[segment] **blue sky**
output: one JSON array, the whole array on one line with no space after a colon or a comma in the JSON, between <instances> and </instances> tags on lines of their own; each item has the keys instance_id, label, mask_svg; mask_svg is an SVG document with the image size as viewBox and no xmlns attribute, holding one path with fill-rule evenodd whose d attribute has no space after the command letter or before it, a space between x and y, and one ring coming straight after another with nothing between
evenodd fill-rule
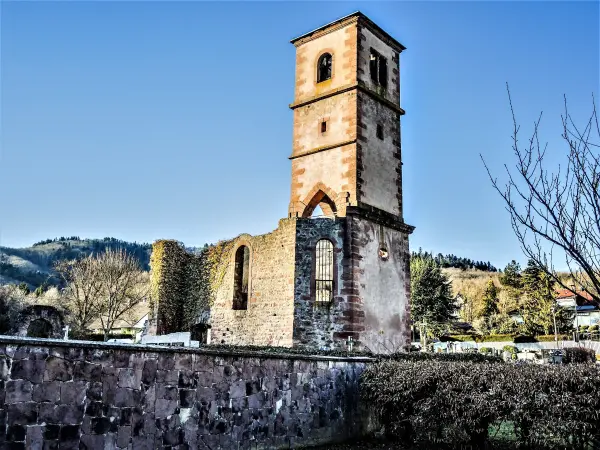
<instances>
[{"instance_id":1,"label":"blue sky","mask_svg":"<svg viewBox=\"0 0 600 450\"><path fill-rule=\"evenodd\" d=\"M542 137L550 142L551 156L558 159L564 148L560 139L560 114L565 93L575 119L585 120L591 110L591 93L599 94L599 2L415 2L169 2L3 2L1 6L1 76L0 245L27 246L38 240L64 235L117 238L147 242L162 238L175 238L194 246L244 233L269 233L288 212L293 113L287 108L293 97L295 49L288 40L353 11L362 11L408 48L401 56L402 131L406 222L416 226L410 246L484 260L502 267L513 258L524 262L502 203L490 184L479 156L480 152L499 175L505 162L511 163L511 120L505 84L509 82L518 118L527 134L536 116L543 110Z\"/></svg>"}]
</instances>

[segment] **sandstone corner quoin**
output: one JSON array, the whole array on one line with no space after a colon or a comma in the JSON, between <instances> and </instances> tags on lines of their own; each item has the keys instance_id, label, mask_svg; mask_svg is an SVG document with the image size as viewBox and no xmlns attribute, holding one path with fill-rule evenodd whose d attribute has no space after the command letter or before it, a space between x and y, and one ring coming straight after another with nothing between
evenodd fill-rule
<instances>
[{"instance_id":1,"label":"sandstone corner quoin","mask_svg":"<svg viewBox=\"0 0 600 450\"><path fill-rule=\"evenodd\" d=\"M400 118L405 112L400 106L400 54L405 48L359 11L291 40L296 49L295 99L290 107L293 111L293 142L291 154L291 195L287 217L280 220L276 231L260 236L242 235L207 248L199 255L189 255L176 241L157 241L152 260L153 306L150 333L196 330L196 338L205 343L248 345L268 345L308 348L346 348L348 341L353 342L353 348L377 352L403 349L410 344L410 323L409 306L410 288L408 235L415 229L403 220ZM316 218L313 213L318 205L324 215Z\"/></svg>"}]
</instances>

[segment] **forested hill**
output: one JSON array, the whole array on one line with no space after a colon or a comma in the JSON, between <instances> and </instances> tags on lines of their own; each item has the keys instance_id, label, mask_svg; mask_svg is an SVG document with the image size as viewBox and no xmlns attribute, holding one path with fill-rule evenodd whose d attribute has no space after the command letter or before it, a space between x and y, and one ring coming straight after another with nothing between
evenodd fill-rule
<instances>
[{"instance_id":1,"label":"forested hill","mask_svg":"<svg viewBox=\"0 0 600 450\"><path fill-rule=\"evenodd\" d=\"M479 261L472 260L468 258L459 257L453 254L443 255L439 253L435 255L429 252L423 252L420 247L418 252L412 252L412 257L431 258L435 260L442 268L456 268L464 270L475 269L488 272L496 272L499 270L489 262Z\"/></svg>"},{"instance_id":2,"label":"forested hill","mask_svg":"<svg viewBox=\"0 0 600 450\"><path fill-rule=\"evenodd\" d=\"M103 239L81 239L77 236L72 236L46 240L38 242L27 248L16 248L0 247L0 284L26 282L32 290L43 284L50 285L58 285L59 281L56 277L52 268L57 261L79 258L94 253L99 253L108 248L116 249L121 248L136 257L144 270L149 270L149 263L151 251L151 244L130 242L108 237ZM443 268L457 268L465 270L476 269L488 272L497 272L496 268L489 262L477 261L453 255L434 254L420 250L412 253L412 257L429 257L435 259ZM194 252L201 250L200 248L188 248L189 251Z\"/></svg>"},{"instance_id":3,"label":"forested hill","mask_svg":"<svg viewBox=\"0 0 600 450\"><path fill-rule=\"evenodd\" d=\"M151 245L124 241L115 238L93 239L81 239L76 236L44 240L38 242L27 248L16 248L0 247L0 284L25 282L33 289L43 284L52 285L57 285L59 281L56 277L52 269L56 261L79 258L94 253L101 252L108 248L116 249L121 248L136 257L144 270L149 270L149 263L151 251Z\"/></svg>"}]
</instances>

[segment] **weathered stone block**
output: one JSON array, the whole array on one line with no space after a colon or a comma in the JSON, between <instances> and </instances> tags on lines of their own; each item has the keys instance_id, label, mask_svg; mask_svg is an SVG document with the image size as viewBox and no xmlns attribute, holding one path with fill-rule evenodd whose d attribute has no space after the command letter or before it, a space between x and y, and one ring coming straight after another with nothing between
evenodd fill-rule
<instances>
[{"instance_id":1,"label":"weathered stone block","mask_svg":"<svg viewBox=\"0 0 600 450\"><path fill-rule=\"evenodd\" d=\"M51 382L44 382L33 387L32 400L36 402L58 402L60 399L60 382L55 381Z\"/></svg>"},{"instance_id":2,"label":"weathered stone block","mask_svg":"<svg viewBox=\"0 0 600 450\"><path fill-rule=\"evenodd\" d=\"M26 446L28 450L43 450L44 442L44 426L37 425L39 426L31 426L27 427Z\"/></svg>"},{"instance_id":3,"label":"weathered stone block","mask_svg":"<svg viewBox=\"0 0 600 450\"><path fill-rule=\"evenodd\" d=\"M147 360L144 362L142 374L142 382L145 384L150 384L154 382L156 378L157 366L157 360L153 359L151 360Z\"/></svg>"},{"instance_id":4,"label":"weathered stone block","mask_svg":"<svg viewBox=\"0 0 600 450\"><path fill-rule=\"evenodd\" d=\"M86 381L75 381L71 382L65 382L61 384L60 393L60 402L64 404L82 404L85 397L88 384Z\"/></svg>"},{"instance_id":5,"label":"weathered stone block","mask_svg":"<svg viewBox=\"0 0 600 450\"><path fill-rule=\"evenodd\" d=\"M32 386L31 382L23 380L10 380L5 382L5 403L9 404L14 403L27 402L32 400Z\"/></svg>"},{"instance_id":6,"label":"weathered stone block","mask_svg":"<svg viewBox=\"0 0 600 450\"><path fill-rule=\"evenodd\" d=\"M6 441L11 442L25 441L26 435L26 431L27 427L23 425L9 425L6 429Z\"/></svg>"},{"instance_id":7,"label":"weathered stone block","mask_svg":"<svg viewBox=\"0 0 600 450\"><path fill-rule=\"evenodd\" d=\"M155 417L158 419L162 419L175 413L178 407L178 402L177 398L173 400L171 399L167 399L157 398L155 406Z\"/></svg>"},{"instance_id":8,"label":"weathered stone block","mask_svg":"<svg viewBox=\"0 0 600 450\"><path fill-rule=\"evenodd\" d=\"M102 366L99 364L95 364L85 361L78 361L74 364L73 375L74 379L79 380L84 380L94 382L102 381Z\"/></svg>"},{"instance_id":9,"label":"weathered stone block","mask_svg":"<svg viewBox=\"0 0 600 450\"><path fill-rule=\"evenodd\" d=\"M131 426L122 426L118 428L117 437L117 446L121 448L124 448L128 446L130 442L131 438Z\"/></svg>"},{"instance_id":10,"label":"weathered stone block","mask_svg":"<svg viewBox=\"0 0 600 450\"><path fill-rule=\"evenodd\" d=\"M137 370L126 368L124 368L119 370L118 386L122 388L139 389L141 385L142 374L142 370Z\"/></svg>"},{"instance_id":11,"label":"weathered stone block","mask_svg":"<svg viewBox=\"0 0 600 450\"><path fill-rule=\"evenodd\" d=\"M22 403L17 403L6 405L7 417L7 423L14 425L31 425L36 424L38 416L38 404L34 402L24 402Z\"/></svg>"},{"instance_id":12,"label":"weathered stone block","mask_svg":"<svg viewBox=\"0 0 600 450\"><path fill-rule=\"evenodd\" d=\"M59 438L60 430L60 425L47 424L44 428L44 434L43 436L45 441L54 440L58 439Z\"/></svg>"},{"instance_id":13,"label":"weathered stone block","mask_svg":"<svg viewBox=\"0 0 600 450\"><path fill-rule=\"evenodd\" d=\"M88 388L86 392L87 399L94 401L98 401L102 400L103 396L103 383L99 382L92 382L94 383L89 383Z\"/></svg>"},{"instance_id":14,"label":"weathered stone block","mask_svg":"<svg viewBox=\"0 0 600 450\"><path fill-rule=\"evenodd\" d=\"M44 381L68 381L72 379L73 366L71 362L61 358L50 356L46 361L46 368L44 376Z\"/></svg>"}]
</instances>

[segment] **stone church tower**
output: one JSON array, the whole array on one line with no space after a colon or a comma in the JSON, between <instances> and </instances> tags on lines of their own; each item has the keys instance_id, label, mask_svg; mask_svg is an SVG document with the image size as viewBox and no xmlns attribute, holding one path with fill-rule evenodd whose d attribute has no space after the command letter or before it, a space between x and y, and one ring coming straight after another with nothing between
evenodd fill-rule
<instances>
[{"instance_id":1,"label":"stone church tower","mask_svg":"<svg viewBox=\"0 0 600 450\"><path fill-rule=\"evenodd\" d=\"M358 11L290 41L296 46L296 76L294 101L290 106L294 113L291 198L289 209L289 217L309 218L318 204L326 216L339 218L332 223L343 223L343 260L338 272L338 285L334 288L337 320L333 320L334 340L352 337L374 349L381 346L398 347L410 328L408 308L410 283L408 236L414 229L403 222L400 118L405 112L400 106L400 88L399 55L406 48ZM301 300L296 298L296 319L300 322L300 313L308 313ZM324 317L318 313L312 316L313 327ZM305 333L296 331L295 338L302 338ZM330 319L321 325L332 327ZM305 251L316 243L310 242ZM297 292L303 298L307 296Z\"/></svg>"},{"instance_id":2,"label":"stone church tower","mask_svg":"<svg viewBox=\"0 0 600 450\"><path fill-rule=\"evenodd\" d=\"M293 111L294 129L291 156L291 196L287 215L273 232L258 236L243 234L233 239L219 242L204 252L195 264L207 275L202 288L188 287L189 299L181 301L179 317L188 315L186 302L204 306L197 314L197 326L209 332L213 343L248 345L274 345L313 348L344 348L353 341L353 348L382 352L400 349L410 343L410 323L409 304L410 288L408 236L414 229L403 222L400 120L399 57L404 47L361 13L357 12L292 40L296 48L295 98L290 107ZM167 275L191 273L185 268L169 269L170 261L186 259L161 257L155 264ZM159 330L177 331L161 324L161 298L157 298ZM323 215L315 217L318 205ZM175 285L181 286L183 280L174 280ZM156 258L167 253L156 252Z\"/></svg>"}]
</instances>

